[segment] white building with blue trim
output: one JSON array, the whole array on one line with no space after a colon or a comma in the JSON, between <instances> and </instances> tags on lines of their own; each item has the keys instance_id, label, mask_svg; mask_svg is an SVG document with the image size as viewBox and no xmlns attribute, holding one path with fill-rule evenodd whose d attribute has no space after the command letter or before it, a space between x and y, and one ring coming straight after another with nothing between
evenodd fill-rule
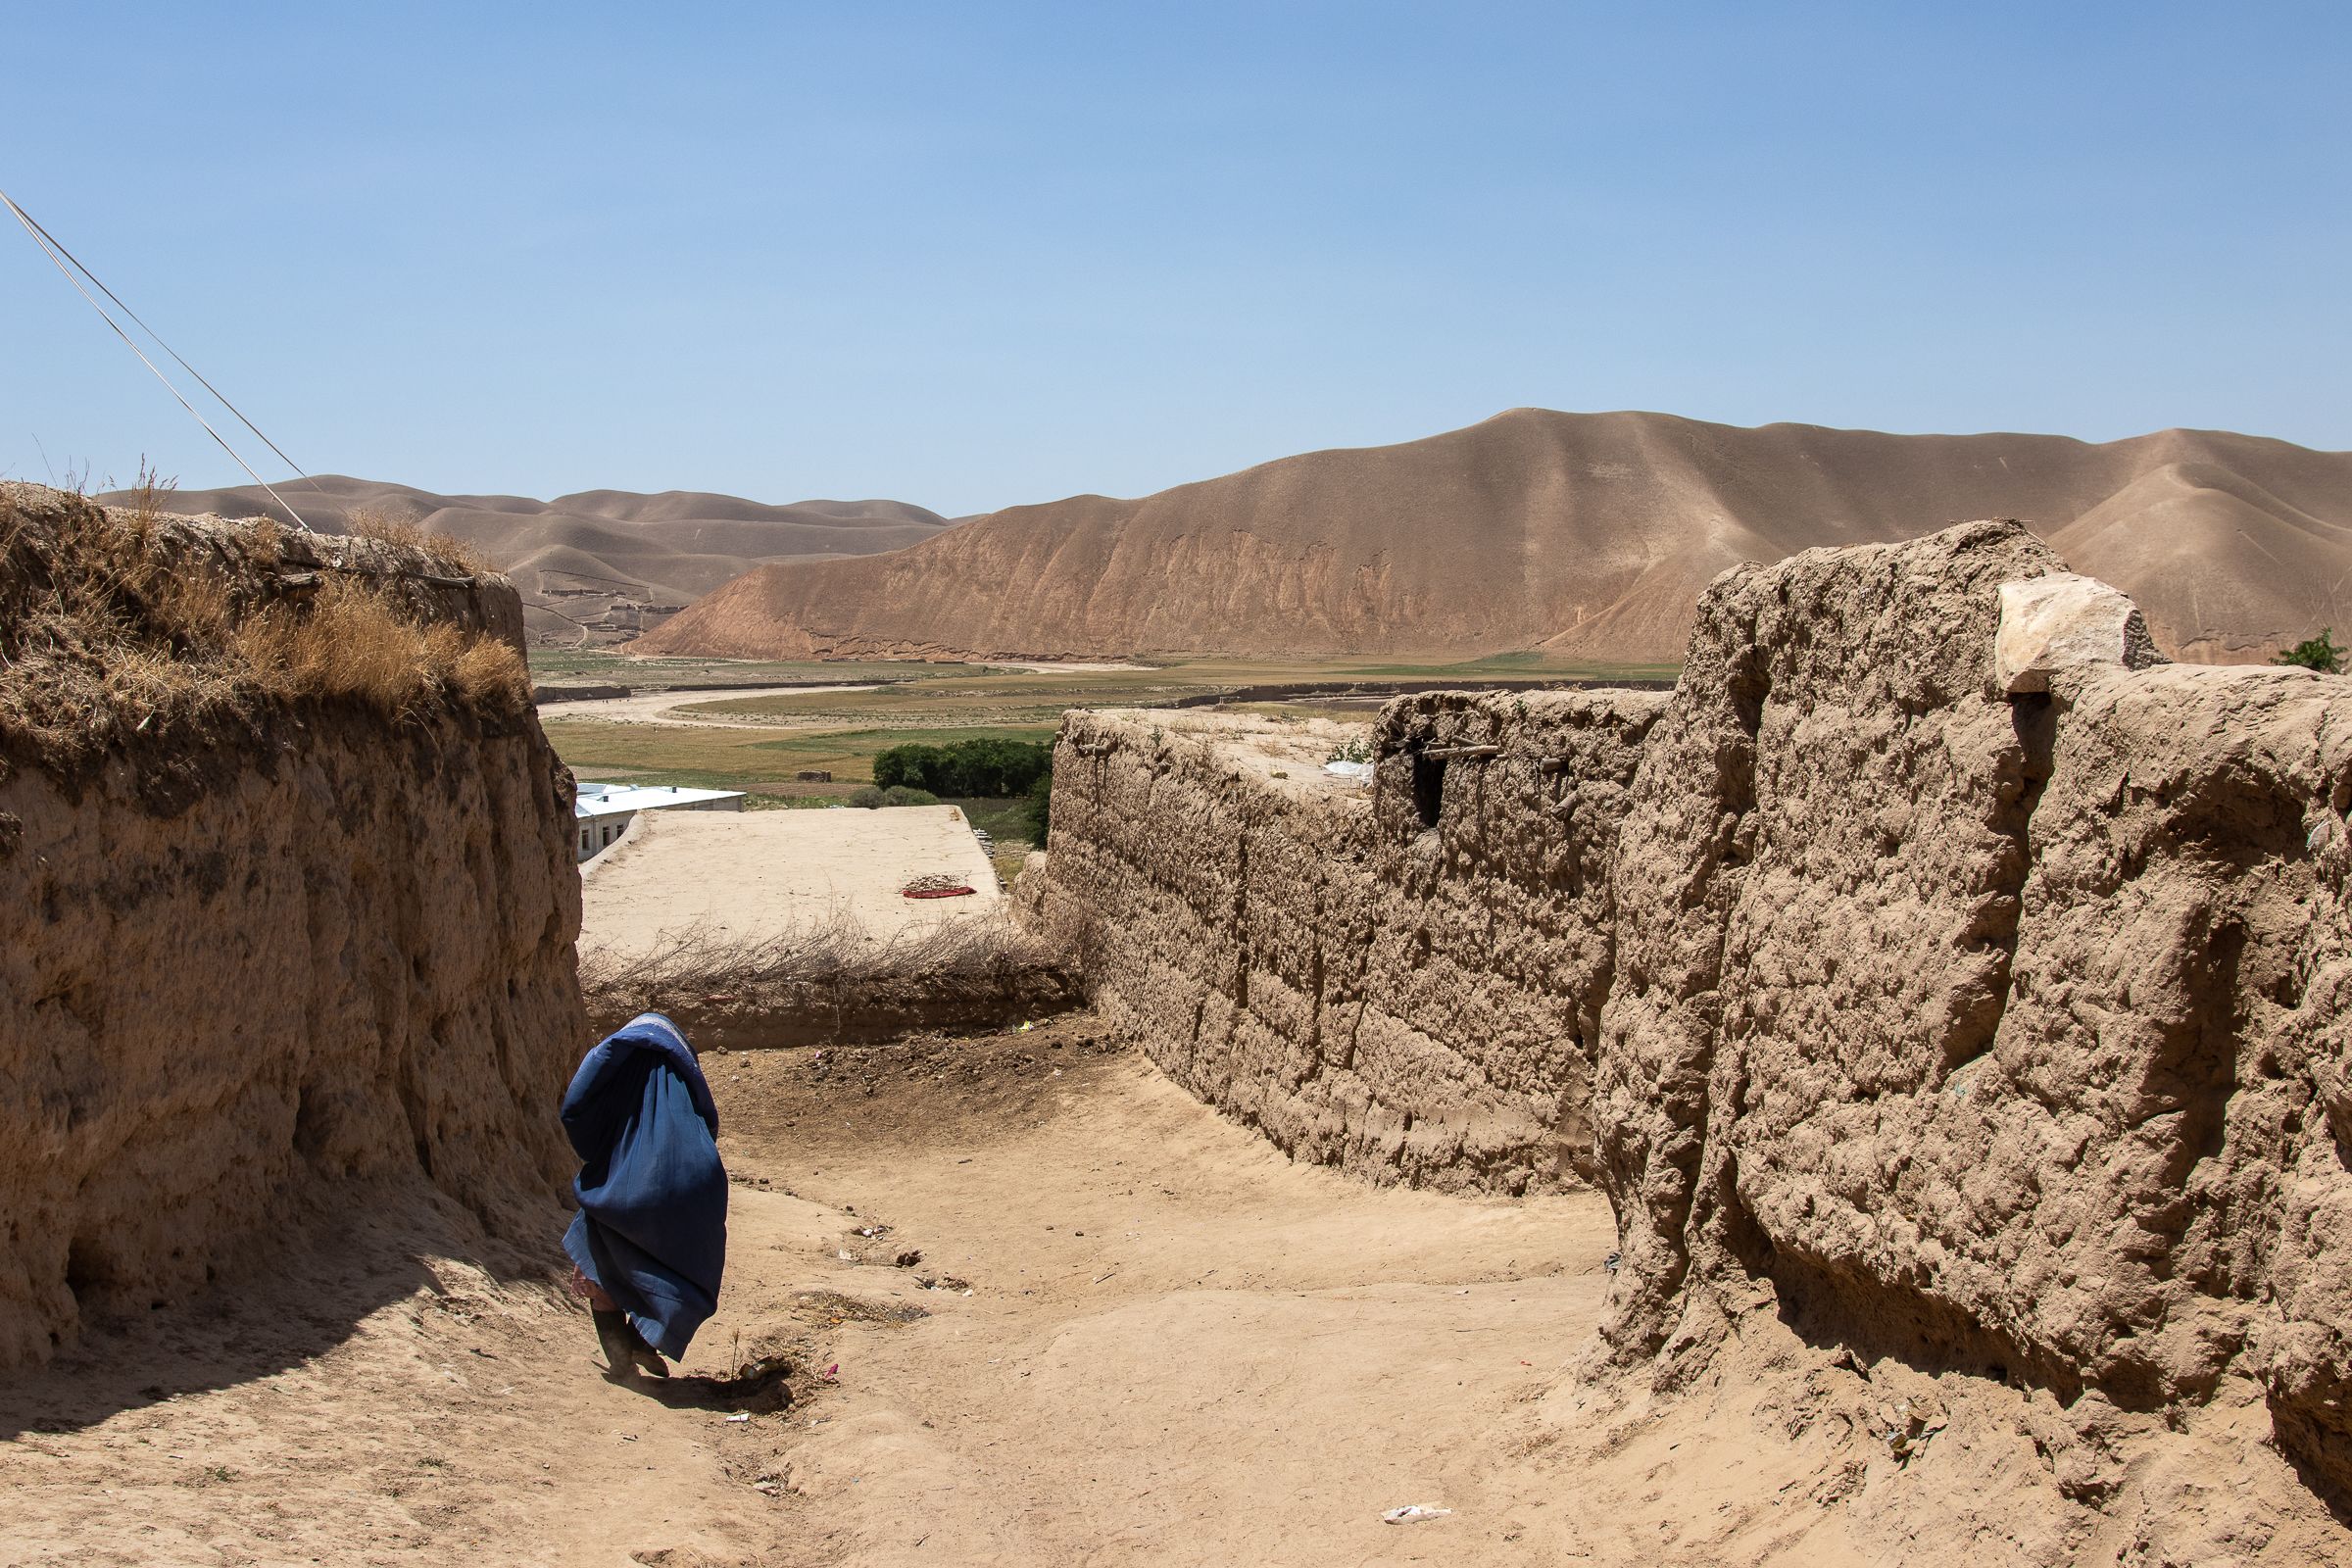
<instances>
[{"instance_id":1,"label":"white building with blue trim","mask_svg":"<svg viewBox=\"0 0 2352 1568\"><path fill-rule=\"evenodd\" d=\"M637 812L652 809L712 810L743 811L747 796L742 792L692 788L673 785L611 784L579 781L575 803L576 859L584 861L608 849L625 830Z\"/></svg>"}]
</instances>

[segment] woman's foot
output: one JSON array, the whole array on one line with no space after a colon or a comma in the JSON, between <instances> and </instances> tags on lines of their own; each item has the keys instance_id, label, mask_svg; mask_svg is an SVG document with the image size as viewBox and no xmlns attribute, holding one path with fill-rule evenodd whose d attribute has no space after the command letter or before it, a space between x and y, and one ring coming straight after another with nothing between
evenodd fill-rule
<instances>
[{"instance_id":1,"label":"woman's foot","mask_svg":"<svg viewBox=\"0 0 2352 1568\"><path fill-rule=\"evenodd\" d=\"M612 1375L623 1378L634 1376L664 1378L668 1377L668 1368L659 1354L642 1337L624 1313L616 1309L593 1308L592 1315L598 1338Z\"/></svg>"}]
</instances>

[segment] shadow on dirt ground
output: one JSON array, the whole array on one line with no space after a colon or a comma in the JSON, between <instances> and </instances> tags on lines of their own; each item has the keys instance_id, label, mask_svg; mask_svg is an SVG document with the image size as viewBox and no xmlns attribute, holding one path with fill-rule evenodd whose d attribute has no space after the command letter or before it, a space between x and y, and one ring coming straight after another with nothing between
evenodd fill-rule
<instances>
[{"instance_id":1,"label":"shadow on dirt ground","mask_svg":"<svg viewBox=\"0 0 2352 1568\"><path fill-rule=\"evenodd\" d=\"M1455 1512L1413 1528L1412 1553L1428 1562L1536 1561L1512 1544L1544 1512L1488 1485L1598 1308L1611 1231L1605 1203L1590 1195L1517 1201L1368 1188L1287 1158L1178 1090L1083 1012L989 1035L706 1055L733 1185L721 1307L664 1386L608 1382L585 1312L552 1277L560 1216L550 1211L548 1274L529 1278L468 1259L459 1215L365 1215L197 1300L96 1334L58 1367L0 1390L14 1437L0 1445L1 1564L195 1562L825 1564L1362 1563L1398 1549L1384 1510L1434 1501Z\"/></svg>"}]
</instances>

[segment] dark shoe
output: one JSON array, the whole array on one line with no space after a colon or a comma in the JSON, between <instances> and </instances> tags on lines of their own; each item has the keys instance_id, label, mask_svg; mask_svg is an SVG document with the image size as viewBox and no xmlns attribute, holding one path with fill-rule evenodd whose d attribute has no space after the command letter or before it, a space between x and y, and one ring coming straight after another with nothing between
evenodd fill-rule
<instances>
[{"instance_id":1,"label":"dark shoe","mask_svg":"<svg viewBox=\"0 0 2352 1568\"><path fill-rule=\"evenodd\" d=\"M639 1375L655 1378L667 1378L668 1367L628 1320L626 1314L616 1309L591 1309L598 1338L612 1374L623 1378Z\"/></svg>"}]
</instances>

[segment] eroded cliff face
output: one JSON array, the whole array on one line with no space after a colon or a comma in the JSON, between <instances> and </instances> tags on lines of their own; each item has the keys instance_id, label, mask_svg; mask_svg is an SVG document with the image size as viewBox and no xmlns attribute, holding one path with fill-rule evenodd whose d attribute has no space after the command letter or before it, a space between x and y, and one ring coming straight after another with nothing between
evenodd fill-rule
<instances>
[{"instance_id":1,"label":"eroded cliff face","mask_svg":"<svg viewBox=\"0 0 2352 1568\"><path fill-rule=\"evenodd\" d=\"M1702 600L1681 685L1662 706L1625 697L1403 700L1382 714L1374 799L1306 809L1207 741L1139 743L1151 718L1074 715L1065 731L1043 901L1098 932L1094 981L1176 1077L1310 1156L1438 1186L1595 1177L1617 1209L1621 1238L1602 1356L1677 1388L1710 1367L1745 1314L1767 1309L1808 1341L2038 1391L2036 1442L2069 1496L2096 1503L2121 1485L2125 1428L2160 1441L2170 1411L2266 1401L2277 1444L2325 1494L2352 1496L2352 682L2300 670L2166 665L2132 609L2009 522L1728 571Z\"/></svg>"},{"instance_id":2,"label":"eroded cliff face","mask_svg":"<svg viewBox=\"0 0 2352 1568\"><path fill-rule=\"evenodd\" d=\"M1646 693L1546 693L1513 697L1406 698L1381 715L1375 786L1330 777L1322 765L1338 747L1366 739L1359 728L1198 714L1072 713L1056 750L1054 852L1019 886L1034 911L1074 937L1106 1016L1197 1095L1259 1126L1282 1149L1374 1178L1451 1188L1524 1192L1591 1179L1590 1070L1610 954L1608 854L1642 736L1665 697Z\"/></svg>"},{"instance_id":3,"label":"eroded cliff face","mask_svg":"<svg viewBox=\"0 0 2352 1568\"><path fill-rule=\"evenodd\" d=\"M74 499L16 486L0 500L9 546L0 593L77 607L74 626L18 618L11 655L91 677L72 734L54 704L0 729L0 1366L44 1358L91 1317L172 1299L321 1192L438 1190L496 1234L522 1236L549 1222L567 1162L552 1112L584 1027L572 957L580 899L569 848L570 782L511 681L481 675L519 635L519 605L502 578L465 574L391 545L254 537L238 524L110 517ZM289 637L340 575L365 578L415 645L339 649L353 661L424 651L416 697L396 717L362 695L304 695L285 673L248 665L306 646ZM217 578L208 617L188 618L168 584L192 572ZM78 529L85 560L58 547Z\"/></svg>"}]
</instances>

